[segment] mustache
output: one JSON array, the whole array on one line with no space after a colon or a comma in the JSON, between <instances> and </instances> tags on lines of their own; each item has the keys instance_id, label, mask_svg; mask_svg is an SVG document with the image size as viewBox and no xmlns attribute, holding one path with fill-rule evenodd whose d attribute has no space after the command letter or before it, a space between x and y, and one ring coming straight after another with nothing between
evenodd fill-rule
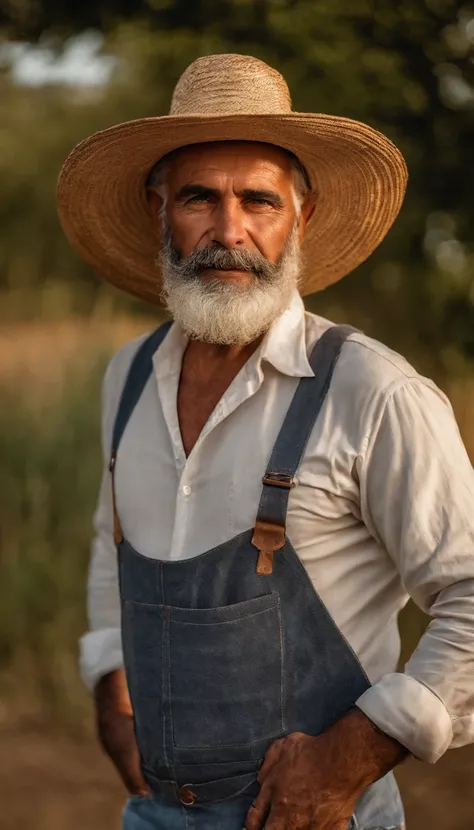
<instances>
[{"instance_id":1,"label":"mustache","mask_svg":"<svg viewBox=\"0 0 474 830\"><path fill-rule=\"evenodd\" d=\"M223 270L234 270L250 272L263 281L272 282L278 274L280 262L272 264L260 253L246 249L228 249L217 243L195 251L184 258L181 253L172 243L171 239L167 238L162 254L168 257L170 262L183 279L198 279L201 272L208 269Z\"/></svg>"}]
</instances>

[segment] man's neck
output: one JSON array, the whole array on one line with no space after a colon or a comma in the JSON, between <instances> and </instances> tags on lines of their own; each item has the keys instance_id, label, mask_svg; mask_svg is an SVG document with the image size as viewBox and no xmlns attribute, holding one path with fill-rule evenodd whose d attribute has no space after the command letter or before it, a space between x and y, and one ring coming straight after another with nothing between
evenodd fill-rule
<instances>
[{"instance_id":1,"label":"man's neck","mask_svg":"<svg viewBox=\"0 0 474 830\"><path fill-rule=\"evenodd\" d=\"M229 344L214 344L192 339L188 344L185 353L185 359L191 363L197 368L204 369L204 374L206 374L206 367L210 374L218 366L238 366L237 372L242 367L256 350L263 340L264 335L262 335L251 343L243 345Z\"/></svg>"},{"instance_id":2,"label":"man's neck","mask_svg":"<svg viewBox=\"0 0 474 830\"><path fill-rule=\"evenodd\" d=\"M192 339L188 344L183 357L177 403L178 415L185 454L189 455L205 424L219 401L247 361L259 346L263 338L262 336L252 343L244 346L210 344Z\"/></svg>"}]
</instances>

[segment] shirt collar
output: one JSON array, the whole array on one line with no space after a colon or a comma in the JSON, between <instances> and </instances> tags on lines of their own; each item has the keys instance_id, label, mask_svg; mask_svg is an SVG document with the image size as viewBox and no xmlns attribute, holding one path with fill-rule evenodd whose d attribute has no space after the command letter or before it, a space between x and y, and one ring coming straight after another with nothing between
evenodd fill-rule
<instances>
[{"instance_id":1,"label":"shirt collar","mask_svg":"<svg viewBox=\"0 0 474 830\"><path fill-rule=\"evenodd\" d=\"M273 323L253 357L260 366L263 361L269 362L275 369L284 374L295 377L313 377L314 375L308 360L305 332L305 307L299 294L296 290L292 296L290 304L284 313ZM157 377L163 377L180 371L182 358L189 339L179 324L174 323L165 339L154 356L153 360Z\"/></svg>"},{"instance_id":2,"label":"shirt collar","mask_svg":"<svg viewBox=\"0 0 474 830\"><path fill-rule=\"evenodd\" d=\"M283 374L295 377L313 377L314 373L309 363L306 342L305 308L299 292L294 291L290 304L286 310L273 324L267 333L260 347L259 361L266 361Z\"/></svg>"}]
</instances>

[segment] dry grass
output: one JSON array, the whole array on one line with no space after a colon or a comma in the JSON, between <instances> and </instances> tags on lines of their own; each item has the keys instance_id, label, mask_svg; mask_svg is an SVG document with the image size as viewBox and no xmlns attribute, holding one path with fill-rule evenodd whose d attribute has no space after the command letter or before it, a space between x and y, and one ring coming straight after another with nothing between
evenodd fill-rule
<instances>
[{"instance_id":1,"label":"dry grass","mask_svg":"<svg viewBox=\"0 0 474 830\"><path fill-rule=\"evenodd\" d=\"M89 319L70 318L59 322L9 323L0 325L0 385L7 385L18 390L31 388L40 393L41 391L48 393L64 381L64 373L72 365L93 365L98 354L111 353L124 343L145 332L153 329L158 324L156 319L150 319L123 316L110 318L93 317Z\"/></svg>"},{"instance_id":2,"label":"dry grass","mask_svg":"<svg viewBox=\"0 0 474 830\"><path fill-rule=\"evenodd\" d=\"M91 521L97 493L101 461L99 442L100 383L108 356L124 342L155 326L155 320L115 319L94 319L90 321L70 320L59 323L0 326L0 455L2 462L0 469L0 678L0 723L17 716L82 728L90 721L89 701L77 674L77 639L85 629L84 590L92 530Z\"/></svg>"}]
</instances>

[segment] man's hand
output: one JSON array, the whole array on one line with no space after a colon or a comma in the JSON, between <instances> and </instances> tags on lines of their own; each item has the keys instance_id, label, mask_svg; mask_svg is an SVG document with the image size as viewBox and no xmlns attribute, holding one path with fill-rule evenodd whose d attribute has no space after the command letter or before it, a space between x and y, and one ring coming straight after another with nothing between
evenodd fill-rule
<instances>
[{"instance_id":1,"label":"man's hand","mask_svg":"<svg viewBox=\"0 0 474 830\"><path fill-rule=\"evenodd\" d=\"M124 670L120 669L106 675L100 679L95 688L94 692L97 728L100 741L103 748L110 758L118 771L129 793L135 795L149 795L149 789L141 773L139 754L134 732L133 721L133 714L127 687Z\"/></svg>"},{"instance_id":2,"label":"man's hand","mask_svg":"<svg viewBox=\"0 0 474 830\"><path fill-rule=\"evenodd\" d=\"M361 711L355 708L342 718L323 734L315 738L301 733L294 733L273 743L267 753L258 777L261 788L255 804L248 813L245 830L336 830L346 830L359 798L368 786L388 772L408 755L408 751L396 741L382 733Z\"/></svg>"}]
</instances>

